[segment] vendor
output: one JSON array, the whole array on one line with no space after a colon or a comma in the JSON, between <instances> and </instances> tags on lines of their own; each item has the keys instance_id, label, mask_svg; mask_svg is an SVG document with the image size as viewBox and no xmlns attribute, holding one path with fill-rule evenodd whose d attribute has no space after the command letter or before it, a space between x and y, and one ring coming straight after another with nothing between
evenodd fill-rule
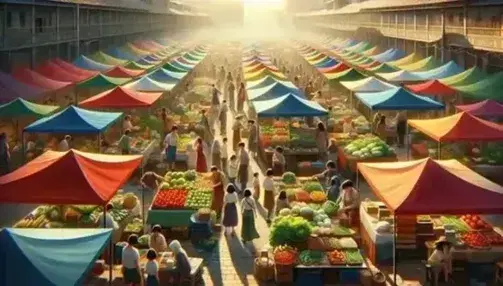
<instances>
[{"instance_id":1,"label":"vendor","mask_svg":"<svg viewBox=\"0 0 503 286\"><path fill-rule=\"evenodd\" d=\"M65 135L64 139L60 141L59 145L58 146L58 150L62 152L66 152L66 151L70 150L70 143L72 139L73 138L69 135Z\"/></svg>"},{"instance_id":2,"label":"vendor","mask_svg":"<svg viewBox=\"0 0 503 286\"><path fill-rule=\"evenodd\" d=\"M357 226L359 222L359 213L360 199L359 192L353 186L353 182L350 180L345 180L341 185L340 201L341 205L339 212L343 215L347 217L350 226Z\"/></svg>"},{"instance_id":3,"label":"vendor","mask_svg":"<svg viewBox=\"0 0 503 286\"><path fill-rule=\"evenodd\" d=\"M341 181L338 175L331 177L331 182L329 191L328 192L328 200L335 202L340 198L340 191Z\"/></svg>"},{"instance_id":4,"label":"vendor","mask_svg":"<svg viewBox=\"0 0 503 286\"><path fill-rule=\"evenodd\" d=\"M164 178L154 172L150 171L145 173L140 180L142 186L144 190L147 189L151 191L153 191L157 189L159 180L160 181L164 181Z\"/></svg>"},{"instance_id":5,"label":"vendor","mask_svg":"<svg viewBox=\"0 0 503 286\"><path fill-rule=\"evenodd\" d=\"M127 128L124 132L124 133L120 139L119 138L118 145L119 149L121 152L121 154L126 155L131 153L131 141L130 132L132 132L128 129Z\"/></svg>"},{"instance_id":6,"label":"vendor","mask_svg":"<svg viewBox=\"0 0 503 286\"><path fill-rule=\"evenodd\" d=\"M181 285L183 281L190 277L191 268L189 260L187 255L185 251L178 240L174 240L169 244L169 248L173 251L175 258L175 268L178 274L174 278L173 285Z\"/></svg>"},{"instance_id":7,"label":"vendor","mask_svg":"<svg viewBox=\"0 0 503 286\"><path fill-rule=\"evenodd\" d=\"M153 249L158 253L167 251L167 244L166 239L162 233L161 230L162 230L160 225L154 225L152 228L151 233L149 239L149 247Z\"/></svg>"},{"instance_id":8,"label":"vendor","mask_svg":"<svg viewBox=\"0 0 503 286\"><path fill-rule=\"evenodd\" d=\"M113 209L113 205L111 204L107 204L105 208L105 214L102 212L98 218L96 222L97 227L100 228L104 227L105 228L113 228L114 230L118 230L119 226L112 216L111 213Z\"/></svg>"},{"instance_id":9,"label":"vendor","mask_svg":"<svg viewBox=\"0 0 503 286\"><path fill-rule=\"evenodd\" d=\"M355 130L353 126L352 118L351 117L347 117L344 119L343 128L343 133L347 133L351 134L355 133Z\"/></svg>"},{"instance_id":10,"label":"vendor","mask_svg":"<svg viewBox=\"0 0 503 286\"><path fill-rule=\"evenodd\" d=\"M449 278L452 273L452 244L447 240L445 236L440 237L435 243L435 249L429 258L428 261L432 268L434 277L434 285L438 285L439 276L440 272L444 273L445 282L449 281Z\"/></svg>"},{"instance_id":11,"label":"vendor","mask_svg":"<svg viewBox=\"0 0 503 286\"><path fill-rule=\"evenodd\" d=\"M326 168L323 172L312 177L319 180L326 186L329 186L331 181L331 179L332 177L337 175L337 171L335 162L331 161L328 161L325 166Z\"/></svg>"},{"instance_id":12,"label":"vendor","mask_svg":"<svg viewBox=\"0 0 503 286\"><path fill-rule=\"evenodd\" d=\"M211 172L211 178L213 185L213 197L211 209L216 212L218 218L219 217L220 217L223 205L224 193L224 185L225 175L217 168L218 167L213 165L210 170Z\"/></svg>"},{"instance_id":13,"label":"vendor","mask_svg":"<svg viewBox=\"0 0 503 286\"><path fill-rule=\"evenodd\" d=\"M131 115L126 115L124 118L123 125L123 129L125 133L125 130L135 131L141 129L137 126L134 126L132 123L132 119Z\"/></svg>"}]
</instances>

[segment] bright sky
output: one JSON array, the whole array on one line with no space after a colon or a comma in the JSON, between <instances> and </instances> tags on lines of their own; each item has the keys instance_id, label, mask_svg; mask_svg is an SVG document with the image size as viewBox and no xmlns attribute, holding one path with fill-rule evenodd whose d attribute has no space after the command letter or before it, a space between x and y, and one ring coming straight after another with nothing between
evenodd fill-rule
<instances>
[{"instance_id":1,"label":"bright sky","mask_svg":"<svg viewBox=\"0 0 503 286\"><path fill-rule=\"evenodd\" d=\"M283 6L284 4L284 0L242 0L245 4L247 6L262 6L262 7L266 6L269 8L279 8Z\"/></svg>"}]
</instances>

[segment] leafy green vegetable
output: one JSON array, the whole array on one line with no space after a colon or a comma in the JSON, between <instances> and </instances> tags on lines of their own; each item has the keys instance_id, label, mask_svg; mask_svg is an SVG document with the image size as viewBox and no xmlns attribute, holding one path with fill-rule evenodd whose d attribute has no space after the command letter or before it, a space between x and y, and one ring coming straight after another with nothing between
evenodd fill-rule
<instances>
[{"instance_id":1,"label":"leafy green vegetable","mask_svg":"<svg viewBox=\"0 0 503 286\"><path fill-rule=\"evenodd\" d=\"M304 265L308 265L319 264L323 258L323 252L315 250L303 250L299 255L300 262Z\"/></svg>"},{"instance_id":2,"label":"leafy green vegetable","mask_svg":"<svg viewBox=\"0 0 503 286\"><path fill-rule=\"evenodd\" d=\"M324 191L323 186L318 182L307 182L303 187L304 190L308 192L319 191Z\"/></svg>"},{"instance_id":3,"label":"leafy green vegetable","mask_svg":"<svg viewBox=\"0 0 503 286\"><path fill-rule=\"evenodd\" d=\"M301 217L293 216L286 216L282 217L277 217L272 224L269 239L270 245L273 246L285 245L295 246L296 243L306 241L311 234L312 228L310 222L305 219Z\"/></svg>"},{"instance_id":4,"label":"leafy green vegetable","mask_svg":"<svg viewBox=\"0 0 503 286\"><path fill-rule=\"evenodd\" d=\"M296 177L294 173L292 172L285 172L282 177L282 181L286 184L295 184L296 182Z\"/></svg>"}]
</instances>

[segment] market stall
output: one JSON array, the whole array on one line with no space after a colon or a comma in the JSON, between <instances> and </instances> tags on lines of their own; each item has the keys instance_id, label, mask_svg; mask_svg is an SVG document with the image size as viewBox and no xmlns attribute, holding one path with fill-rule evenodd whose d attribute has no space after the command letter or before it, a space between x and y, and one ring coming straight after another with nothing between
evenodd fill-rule
<instances>
[{"instance_id":1,"label":"market stall","mask_svg":"<svg viewBox=\"0 0 503 286\"><path fill-rule=\"evenodd\" d=\"M100 112L83 109L72 105L53 115L39 119L23 129L23 135L28 132L32 133L67 134L76 134L83 135L81 138L82 142L77 142L73 145L80 146L80 148L86 150L95 150L99 152L101 149L101 134L119 119L122 115L122 113L110 112ZM99 135L91 139L87 136L91 134ZM51 148L51 141L47 146ZM53 144L60 143L56 140Z\"/></svg>"},{"instance_id":2,"label":"market stall","mask_svg":"<svg viewBox=\"0 0 503 286\"><path fill-rule=\"evenodd\" d=\"M104 271L103 265L99 267L92 267L110 240L112 230L108 229L19 229L5 228L0 231L0 243L2 247L0 254L0 260L9 263L3 263L0 278L0 285L72 285L85 284L87 275L92 271L96 275ZM58 275L54 275L56 265Z\"/></svg>"},{"instance_id":3,"label":"market stall","mask_svg":"<svg viewBox=\"0 0 503 286\"><path fill-rule=\"evenodd\" d=\"M275 146L282 146L284 149L284 153L286 160L286 166L288 171L297 171L299 166L298 162L318 162L318 151L316 147L315 134L315 129L309 128L305 128L292 121L285 124L278 122L271 124L271 119L276 118L283 118L287 120L297 117L321 117L325 116L329 113L317 103L299 97L291 93L289 93L275 99L252 102L258 116L259 122L260 143L265 150L266 161L269 166L272 166L272 156Z\"/></svg>"},{"instance_id":4,"label":"market stall","mask_svg":"<svg viewBox=\"0 0 503 286\"><path fill-rule=\"evenodd\" d=\"M160 224L163 228L180 227L188 227L192 216L197 213L201 209L208 209L211 207L213 198L212 183L210 182L208 174L199 174L192 170L182 172L169 172L164 176L165 182L159 186L159 188L148 211L147 223L151 225Z\"/></svg>"},{"instance_id":5,"label":"market stall","mask_svg":"<svg viewBox=\"0 0 503 286\"><path fill-rule=\"evenodd\" d=\"M385 205L369 203L361 205L361 229L364 246L368 253L377 253L373 259L379 258L388 247L385 242L389 239L377 239L376 233L387 236L391 233L393 240L393 257L395 280L396 281L396 250L398 246L403 244L415 247L421 244L432 245L427 241L433 241L440 236L444 236L454 245L454 253L460 250L477 256L491 248L494 253L490 255L494 261L502 258L501 237L489 239L479 238L486 235L480 233L487 231L491 237L495 236L492 227L475 214L501 214L503 210L500 206L503 202L503 188L479 175L455 160L436 161L429 159L395 163L364 163L358 164L359 172L371 188ZM453 257L464 259L471 256L453 254ZM435 182L434 188L430 182ZM457 215L462 215L459 221Z\"/></svg>"},{"instance_id":6,"label":"market stall","mask_svg":"<svg viewBox=\"0 0 503 286\"><path fill-rule=\"evenodd\" d=\"M430 156L438 158L460 158L466 164L475 170L479 171L490 178L500 182L499 172L503 170L501 166L503 162L499 152L501 148L499 143L487 143L487 142L503 140L503 128L499 124L478 118L465 112L461 112L454 115L437 119L425 120L409 120L408 125L436 141L436 146L429 144L427 140L417 140L413 146L412 152L418 153L422 152L421 156ZM452 146L457 142L466 142L477 143L477 145L467 146ZM446 152L444 150L453 150Z\"/></svg>"},{"instance_id":7,"label":"market stall","mask_svg":"<svg viewBox=\"0 0 503 286\"><path fill-rule=\"evenodd\" d=\"M310 177L297 177L292 173L288 172L279 178L275 178L275 184L278 189L286 191L289 199L289 208L282 209L272 224L268 243L273 247L272 256L272 264L266 265L258 258L257 264L260 268L275 267L275 279L277 283L288 282L295 277L295 281L308 281L312 275L316 274L311 283L315 285L321 285L338 283L343 284L350 284L344 277L350 273L359 278L359 271L367 267L356 241L358 237L357 232L348 226L344 220L340 220L339 211L339 204L328 199L320 183Z\"/></svg>"}]
</instances>

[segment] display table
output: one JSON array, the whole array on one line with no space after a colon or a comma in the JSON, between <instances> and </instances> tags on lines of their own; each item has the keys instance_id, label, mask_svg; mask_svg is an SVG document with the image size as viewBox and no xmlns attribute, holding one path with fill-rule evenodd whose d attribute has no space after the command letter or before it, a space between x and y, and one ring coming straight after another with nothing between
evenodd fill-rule
<instances>
[{"instance_id":1,"label":"display table","mask_svg":"<svg viewBox=\"0 0 503 286\"><path fill-rule=\"evenodd\" d=\"M476 249L467 247L462 249L458 248L452 248L452 259L455 260L473 263L494 263L503 260L503 246L493 246L489 249ZM428 250L426 260L430 257L434 249L435 245L435 241L426 241L425 245Z\"/></svg>"},{"instance_id":2,"label":"display table","mask_svg":"<svg viewBox=\"0 0 503 286\"><path fill-rule=\"evenodd\" d=\"M392 262L393 244L393 233L378 233L376 230L376 225L378 221L375 218L368 214L366 210L367 202L362 202L360 206L360 222L361 244L371 262L376 265L386 265ZM383 205L385 204L373 202L373 204L379 204Z\"/></svg>"},{"instance_id":3,"label":"display table","mask_svg":"<svg viewBox=\"0 0 503 286\"><path fill-rule=\"evenodd\" d=\"M365 158L367 159L360 158L347 154L342 147L338 147L338 166L341 171L344 170L349 172L353 174L357 172L357 163L367 162L365 163L374 162L397 162L398 160L396 155L389 157L385 157Z\"/></svg>"},{"instance_id":4,"label":"display table","mask_svg":"<svg viewBox=\"0 0 503 286\"><path fill-rule=\"evenodd\" d=\"M317 150L285 150L283 154L284 154L286 163L286 171L297 173L298 169L298 162L304 161L311 162L316 162L319 158L319 154ZM265 159L267 166L272 167L272 156L274 151L268 149L264 151L265 155Z\"/></svg>"},{"instance_id":5,"label":"display table","mask_svg":"<svg viewBox=\"0 0 503 286\"><path fill-rule=\"evenodd\" d=\"M190 225L190 219L193 214L197 212L197 210L169 210L155 209L149 208L148 213L147 220L147 224L154 225L159 224L162 228L177 227L184 227Z\"/></svg>"}]
</instances>

